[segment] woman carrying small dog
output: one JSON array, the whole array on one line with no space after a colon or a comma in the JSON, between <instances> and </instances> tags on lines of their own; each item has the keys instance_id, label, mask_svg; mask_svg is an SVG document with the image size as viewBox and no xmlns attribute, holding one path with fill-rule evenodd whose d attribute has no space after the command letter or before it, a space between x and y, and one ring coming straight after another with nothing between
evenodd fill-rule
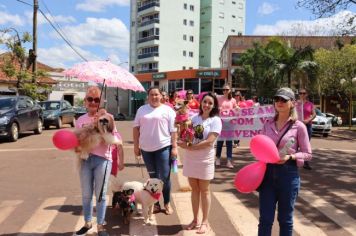
<instances>
[{"instance_id":1,"label":"woman carrying small dog","mask_svg":"<svg viewBox=\"0 0 356 236\"><path fill-rule=\"evenodd\" d=\"M91 151L88 158L85 160L81 160L80 171L80 178L82 194L82 200L85 224L82 228L75 233L75 235L85 235L92 227L92 217L93 207L92 200L93 192L95 192L96 200L97 228L98 236L104 236L108 235L104 228L104 224L106 209L106 197L107 185L112 164L111 153L111 149L110 145L102 143ZM81 128L94 122L98 119L98 110L100 103L100 96L101 92L99 88L91 85L87 90L84 103L88 112L79 118L76 123L76 128ZM119 157L118 169L120 170L124 169L123 156ZM114 127L114 132L116 132L116 127Z\"/></svg>"},{"instance_id":2,"label":"woman carrying small dog","mask_svg":"<svg viewBox=\"0 0 356 236\"><path fill-rule=\"evenodd\" d=\"M208 216L211 202L209 184L210 186L210 180L214 178L214 173L215 169L214 164L215 151L214 146L219 135L222 129L222 123L219 117L219 105L216 96L212 93L208 93L203 96L199 109L199 114L192 118L192 123L194 131L194 138L192 143L182 142L178 142L178 145L182 148L186 149L186 151L183 163L183 175L187 177L190 185L192 189L191 196L193 215L194 217L191 223L187 226L187 230L198 228L197 234L204 234L211 230L208 221ZM198 221L198 214L200 202L202 209L202 220L200 224Z\"/></svg>"},{"instance_id":3,"label":"woman carrying small dog","mask_svg":"<svg viewBox=\"0 0 356 236\"><path fill-rule=\"evenodd\" d=\"M141 106L138 110L135 117L133 130L134 150L135 155L138 156L142 155L145 164L150 178L157 178L162 180L164 184L163 189L163 193L165 213L169 215L173 213L173 211L170 205L170 193L171 189L170 174L170 156L177 156L177 136L175 122L176 112L171 108L161 103L162 93L158 87L151 87L148 91L148 104ZM154 213L160 212L161 209L159 203L155 205Z\"/></svg>"},{"instance_id":4,"label":"woman carrying small dog","mask_svg":"<svg viewBox=\"0 0 356 236\"><path fill-rule=\"evenodd\" d=\"M266 135L272 139L280 151L280 160L277 164L267 164L267 169L262 182L258 189L259 193L259 209L260 215L259 219L258 232L258 236L267 236L271 235L271 230L275 216L276 204L278 204L278 218L280 230L279 235L287 236L291 236L293 231L293 216L294 206L300 187L300 180L298 167L303 167L304 161L308 161L312 158L312 153L307 131L303 122L299 121L295 107L295 96L293 91L289 88L280 88L274 96L274 105L276 112L274 119L267 121L263 127L262 134ZM286 147L290 147L286 153L281 152Z\"/></svg>"}]
</instances>

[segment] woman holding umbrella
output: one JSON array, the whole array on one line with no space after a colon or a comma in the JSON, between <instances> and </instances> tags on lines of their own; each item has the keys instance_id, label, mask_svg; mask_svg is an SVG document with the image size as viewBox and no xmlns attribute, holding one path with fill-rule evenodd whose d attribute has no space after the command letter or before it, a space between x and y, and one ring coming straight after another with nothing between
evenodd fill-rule
<instances>
[{"instance_id":1,"label":"woman holding umbrella","mask_svg":"<svg viewBox=\"0 0 356 236\"><path fill-rule=\"evenodd\" d=\"M171 188L170 175L170 156L177 156L177 137L175 123L176 112L171 108L161 103L162 95L162 91L157 87L153 87L148 90L148 104L141 106L138 110L135 117L133 130L134 150L135 155L138 156L142 155L150 178L159 178L164 182L163 193L165 212L167 215L174 213L170 205L170 192ZM156 213L160 211L160 207L159 203L155 207L154 212Z\"/></svg>"},{"instance_id":2,"label":"woman holding umbrella","mask_svg":"<svg viewBox=\"0 0 356 236\"><path fill-rule=\"evenodd\" d=\"M104 224L106 209L106 194L108 181L112 164L111 153L111 146L106 144L100 144L91 151L88 158L82 161L80 167L80 178L82 193L82 200L85 224L82 228L76 231L74 235L85 235L92 227L92 217L93 207L92 200L94 191L97 200L96 205L98 236L104 236L108 235L104 228ZM100 103L100 96L101 92L99 88L91 85L87 90L85 98L85 106L88 112L77 120L76 124L76 128L81 128L94 122L98 117L97 113ZM122 160L118 165L118 169L122 170L124 167ZM116 132L116 126L113 131Z\"/></svg>"}]
</instances>

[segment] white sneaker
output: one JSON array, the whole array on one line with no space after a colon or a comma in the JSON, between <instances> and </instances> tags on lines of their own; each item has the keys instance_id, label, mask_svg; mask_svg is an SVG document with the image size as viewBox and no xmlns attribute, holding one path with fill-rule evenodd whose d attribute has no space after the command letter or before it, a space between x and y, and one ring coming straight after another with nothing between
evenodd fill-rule
<instances>
[{"instance_id":1,"label":"white sneaker","mask_svg":"<svg viewBox=\"0 0 356 236\"><path fill-rule=\"evenodd\" d=\"M228 160L226 166L226 167L230 169L234 168L234 167L230 160Z\"/></svg>"},{"instance_id":2,"label":"white sneaker","mask_svg":"<svg viewBox=\"0 0 356 236\"><path fill-rule=\"evenodd\" d=\"M215 164L216 166L220 166L221 165L219 157L217 160L216 158Z\"/></svg>"}]
</instances>

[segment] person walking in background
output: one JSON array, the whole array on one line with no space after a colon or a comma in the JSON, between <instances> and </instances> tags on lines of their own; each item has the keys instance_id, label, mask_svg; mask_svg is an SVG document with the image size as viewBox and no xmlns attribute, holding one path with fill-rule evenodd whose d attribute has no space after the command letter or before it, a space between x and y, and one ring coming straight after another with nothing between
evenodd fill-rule
<instances>
[{"instance_id":1,"label":"person walking in background","mask_svg":"<svg viewBox=\"0 0 356 236\"><path fill-rule=\"evenodd\" d=\"M309 140L311 139L312 133L312 121L316 116L315 108L313 103L312 102L308 100L308 95L306 89L300 89L299 92L299 99L297 102L296 107L298 114L298 119L304 123L307 129ZM309 163L310 162L306 161L303 166L305 169L312 170L312 168Z\"/></svg>"},{"instance_id":2,"label":"person walking in background","mask_svg":"<svg viewBox=\"0 0 356 236\"><path fill-rule=\"evenodd\" d=\"M80 171L80 178L82 194L82 201L85 224L80 230L76 231L74 235L85 235L92 227L92 218L93 206L92 199L94 193L96 197L96 206L97 224L98 236L104 236L108 235L104 228L104 224L106 211L106 195L109 176L111 172L112 162L112 146L104 143L101 143L91 151L87 159L85 160L81 160ZM75 127L79 129L96 121L98 117L97 113L100 103L100 96L101 92L99 88L94 86L88 87L84 101L85 106L88 112L77 119ZM118 165L118 169L122 170L124 167L123 159L119 159L122 161ZM116 127L114 127L114 133L117 132Z\"/></svg>"},{"instance_id":3,"label":"person walking in background","mask_svg":"<svg viewBox=\"0 0 356 236\"><path fill-rule=\"evenodd\" d=\"M161 92L162 96L161 103L166 105L172 108L173 108L173 106L169 101L169 97L166 91L163 91Z\"/></svg>"},{"instance_id":4,"label":"person walking in background","mask_svg":"<svg viewBox=\"0 0 356 236\"><path fill-rule=\"evenodd\" d=\"M161 91L158 87L153 87L148 90L148 104L141 106L138 110L135 117L133 130L134 152L136 156L142 155L145 164L150 178L159 178L164 182L163 193L165 213L169 215L173 213L173 211L170 205L170 193L171 189L170 172L170 156L177 156L177 137L175 123L176 114L174 110L167 106L161 103L162 96ZM155 206L154 213L161 212L161 208L159 202Z\"/></svg>"},{"instance_id":5,"label":"person walking in background","mask_svg":"<svg viewBox=\"0 0 356 236\"><path fill-rule=\"evenodd\" d=\"M218 97L219 109L221 113L228 112L233 109L237 108L237 104L235 99L233 98L232 97L232 93L229 85L224 85L223 88L223 95L219 96ZM233 141L231 140L225 140L226 145L226 151L227 161L226 166L230 169L234 167L232 163L232 157ZM224 140L219 140L218 142L217 140L216 159L215 163L217 167L221 165L221 154L224 141Z\"/></svg>"},{"instance_id":6,"label":"person walking in background","mask_svg":"<svg viewBox=\"0 0 356 236\"><path fill-rule=\"evenodd\" d=\"M264 125L262 133L273 140L280 152L280 160L277 164L267 164L267 168L262 182L258 189L259 193L259 211L260 215L259 219L258 232L258 236L270 236L275 215L276 205L278 202L278 218L280 230L279 235L287 236L291 236L293 231L293 214L295 202L300 188L300 180L298 168L304 165L304 161L309 161L312 157L311 145L310 144L306 127L298 118L295 106L295 97L293 91L289 88L280 88L274 96L274 105L276 113L274 119L267 121ZM281 151L285 146L289 148L287 153L282 153Z\"/></svg>"},{"instance_id":7,"label":"person walking in background","mask_svg":"<svg viewBox=\"0 0 356 236\"><path fill-rule=\"evenodd\" d=\"M174 107L178 98L178 92L176 90L172 90L171 92L170 90L169 97L169 103L172 104L173 108Z\"/></svg>"},{"instance_id":8,"label":"person walking in background","mask_svg":"<svg viewBox=\"0 0 356 236\"><path fill-rule=\"evenodd\" d=\"M257 96L252 96L252 100L254 103L254 105L252 106L256 107L260 106L260 104Z\"/></svg>"},{"instance_id":9,"label":"person walking in background","mask_svg":"<svg viewBox=\"0 0 356 236\"><path fill-rule=\"evenodd\" d=\"M210 180L214 178L214 160L215 152L214 145L220 133L221 133L222 125L219 115L218 101L215 95L211 93L207 93L203 97L199 110L199 114L192 118L192 124L195 131L194 138L192 144L185 142L178 142L178 145L182 148L186 150L183 165L183 175L187 177L190 185L192 189L191 196L193 215L193 219L186 229L190 230L198 228L197 234L204 234L210 231L210 227L208 223L208 216L211 202L210 193ZM202 213L202 220L200 224L198 221L198 215L200 202L201 203Z\"/></svg>"},{"instance_id":10,"label":"person walking in background","mask_svg":"<svg viewBox=\"0 0 356 236\"><path fill-rule=\"evenodd\" d=\"M240 91L236 91L234 94L234 97L236 101L237 105L238 108L239 106L239 105L242 100L242 96ZM237 148L240 144L240 140L233 140L233 148Z\"/></svg>"},{"instance_id":11,"label":"person walking in background","mask_svg":"<svg viewBox=\"0 0 356 236\"><path fill-rule=\"evenodd\" d=\"M193 90L189 89L188 91L187 89L186 95L186 99L188 102L188 104L187 104L190 109L199 109L200 104L199 103L194 97L193 92Z\"/></svg>"}]
</instances>

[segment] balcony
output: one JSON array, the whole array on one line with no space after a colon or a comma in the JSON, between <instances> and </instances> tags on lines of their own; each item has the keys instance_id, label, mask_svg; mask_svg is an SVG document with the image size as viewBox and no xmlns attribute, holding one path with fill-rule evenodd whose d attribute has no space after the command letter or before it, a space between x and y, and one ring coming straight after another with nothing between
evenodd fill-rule
<instances>
[{"instance_id":1,"label":"balcony","mask_svg":"<svg viewBox=\"0 0 356 236\"><path fill-rule=\"evenodd\" d=\"M149 53L138 55L138 59L142 59L152 57L159 56L159 53L157 52L152 52L150 53Z\"/></svg>"},{"instance_id":2,"label":"balcony","mask_svg":"<svg viewBox=\"0 0 356 236\"><path fill-rule=\"evenodd\" d=\"M141 43L150 41L155 40L159 40L159 36L155 35L151 36L149 36L144 38L138 39L138 43Z\"/></svg>"},{"instance_id":3,"label":"balcony","mask_svg":"<svg viewBox=\"0 0 356 236\"><path fill-rule=\"evenodd\" d=\"M144 70L140 70L136 73L142 74L143 73L153 73L158 72L158 69L148 69Z\"/></svg>"},{"instance_id":4,"label":"balcony","mask_svg":"<svg viewBox=\"0 0 356 236\"><path fill-rule=\"evenodd\" d=\"M140 7L139 6L137 12L143 11L152 7L156 7L155 6L159 7L160 5L160 3L158 2L153 2L149 3L146 5L144 5Z\"/></svg>"},{"instance_id":5,"label":"balcony","mask_svg":"<svg viewBox=\"0 0 356 236\"><path fill-rule=\"evenodd\" d=\"M161 22L158 20L160 19L151 19L153 20L146 21L139 24L139 27L141 27L152 24Z\"/></svg>"}]
</instances>

